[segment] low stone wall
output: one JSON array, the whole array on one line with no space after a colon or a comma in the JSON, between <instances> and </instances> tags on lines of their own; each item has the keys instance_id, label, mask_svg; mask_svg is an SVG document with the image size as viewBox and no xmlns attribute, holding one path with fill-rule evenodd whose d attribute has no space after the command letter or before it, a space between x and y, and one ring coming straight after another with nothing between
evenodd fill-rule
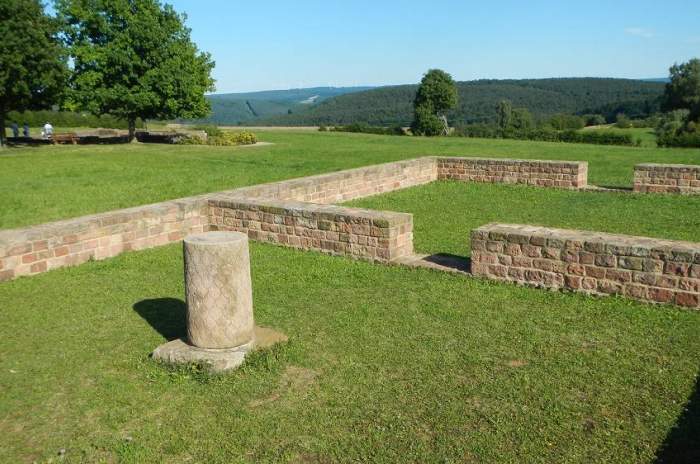
<instances>
[{"instance_id":1,"label":"low stone wall","mask_svg":"<svg viewBox=\"0 0 700 464\"><path fill-rule=\"evenodd\" d=\"M0 231L0 281L12 279L19 276L35 274L61 267L80 264L92 259L102 259L115 256L125 251L145 249L181 240L186 234L206 231L208 227L208 203L204 196L184 199L88 216L21 229Z\"/></svg>"},{"instance_id":2,"label":"low stone wall","mask_svg":"<svg viewBox=\"0 0 700 464\"><path fill-rule=\"evenodd\" d=\"M634 191L642 193L669 193L692 194L700 194L700 166L692 165L656 164L649 163L636 165L634 169Z\"/></svg>"},{"instance_id":3,"label":"low stone wall","mask_svg":"<svg viewBox=\"0 0 700 464\"><path fill-rule=\"evenodd\" d=\"M582 162L503 159L438 157L437 162L437 177L441 180L453 180L496 183L523 184L546 187L553 187L575 189L586 187L587 183L588 163Z\"/></svg>"},{"instance_id":4,"label":"low stone wall","mask_svg":"<svg viewBox=\"0 0 700 464\"><path fill-rule=\"evenodd\" d=\"M210 199L209 220L211 230L237 231L247 233L251 239L303 249L320 251L338 255L344 255L381 262L388 262L413 253L412 234L412 214L387 212L299 202L262 199L247 199L237 200L222 196Z\"/></svg>"},{"instance_id":5,"label":"low stone wall","mask_svg":"<svg viewBox=\"0 0 700 464\"><path fill-rule=\"evenodd\" d=\"M631 236L520 225L490 224L471 231L472 273L479 276L541 287L560 288L596 294L618 294L637 299L662 303L674 303L684 307L700 308L700 243L673 241Z\"/></svg>"},{"instance_id":6,"label":"low stone wall","mask_svg":"<svg viewBox=\"0 0 700 464\"><path fill-rule=\"evenodd\" d=\"M288 210L287 219L294 218L294 231L277 231L275 223L267 223L263 218L230 229L228 224L214 221L218 229L245 231L253 239L381 261L388 261L412 252L412 215L333 207L320 208L319 204L338 202L431 182L437 179L435 158L427 157L248 187L83 217L19 229L0 231L0 281L12 279L19 276L37 274L51 269L80 264L91 259L104 259L128 251L154 247L181 240L187 234L209 230L210 220L219 216L209 214L209 198L232 200L253 217L260 208L280 208ZM326 216L337 215L339 219L328 228ZM303 225L299 213L309 215L310 220Z\"/></svg>"},{"instance_id":7,"label":"low stone wall","mask_svg":"<svg viewBox=\"0 0 700 464\"><path fill-rule=\"evenodd\" d=\"M432 157L420 158L359 168L283 181L246 187L219 193L234 198L265 198L279 200L289 200L321 204L337 203L400 189L429 183L437 180L436 158Z\"/></svg>"}]
</instances>

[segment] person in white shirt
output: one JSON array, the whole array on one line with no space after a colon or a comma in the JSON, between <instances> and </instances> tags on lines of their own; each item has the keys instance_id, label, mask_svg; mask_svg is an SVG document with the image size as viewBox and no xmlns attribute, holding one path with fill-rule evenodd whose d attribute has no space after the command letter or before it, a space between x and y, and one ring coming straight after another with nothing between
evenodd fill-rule
<instances>
[{"instance_id":1,"label":"person in white shirt","mask_svg":"<svg viewBox=\"0 0 700 464\"><path fill-rule=\"evenodd\" d=\"M53 127L49 122L45 122L47 123L43 126L42 137L45 138L51 138L53 134Z\"/></svg>"}]
</instances>

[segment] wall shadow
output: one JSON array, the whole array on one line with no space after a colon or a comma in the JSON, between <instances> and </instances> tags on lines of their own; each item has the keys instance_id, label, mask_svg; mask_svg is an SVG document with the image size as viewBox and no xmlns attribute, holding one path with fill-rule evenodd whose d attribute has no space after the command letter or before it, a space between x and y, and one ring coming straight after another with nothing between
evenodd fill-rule
<instances>
[{"instance_id":1,"label":"wall shadow","mask_svg":"<svg viewBox=\"0 0 700 464\"><path fill-rule=\"evenodd\" d=\"M700 372L697 377L693 392L686 403L684 411L679 417L674 426L668 433L663 443L656 452L656 463L659 464L695 464L700 463Z\"/></svg>"},{"instance_id":2,"label":"wall shadow","mask_svg":"<svg viewBox=\"0 0 700 464\"><path fill-rule=\"evenodd\" d=\"M169 341L187 336L186 324L186 303L180 299L172 298L158 298L156 299L148 299L140 301L133 306L133 309L158 332Z\"/></svg>"},{"instance_id":3,"label":"wall shadow","mask_svg":"<svg viewBox=\"0 0 700 464\"><path fill-rule=\"evenodd\" d=\"M440 267L469 274L471 271L471 259L467 257L446 253L436 253L423 258L423 261L434 264Z\"/></svg>"}]
</instances>

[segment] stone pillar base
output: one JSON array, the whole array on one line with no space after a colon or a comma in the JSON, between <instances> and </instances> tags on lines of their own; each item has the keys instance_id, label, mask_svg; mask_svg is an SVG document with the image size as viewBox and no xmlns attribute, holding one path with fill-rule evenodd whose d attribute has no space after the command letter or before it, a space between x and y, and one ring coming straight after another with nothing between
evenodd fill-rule
<instances>
[{"instance_id":1,"label":"stone pillar base","mask_svg":"<svg viewBox=\"0 0 700 464\"><path fill-rule=\"evenodd\" d=\"M246 356L249 352L270 347L279 342L287 341L287 336L270 328L255 327L254 331L254 337L253 341L243 345L228 349L209 349L196 347L187 343L185 339L176 339L159 346L155 349L151 355L153 359L170 364L201 364L211 373L221 373L235 369L242 365Z\"/></svg>"}]
</instances>

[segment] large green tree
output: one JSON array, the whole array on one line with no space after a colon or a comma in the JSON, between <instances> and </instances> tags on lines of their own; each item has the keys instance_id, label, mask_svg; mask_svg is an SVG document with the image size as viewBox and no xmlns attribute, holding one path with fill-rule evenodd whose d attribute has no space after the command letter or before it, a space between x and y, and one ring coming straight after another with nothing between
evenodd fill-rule
<instances>
[{"instance_id":1,"label":"large green tree","mask_svg":"<svg viewBox=\"0 0 700 464\"><path fill-rule=\"evenodd\" d=\"M670 81L666 86L662 104L663 111L669 111L685 109L689 110L689 121L700 121L700 59L694 58L685 63L679 65L675 63L670 69Z\"/></svg>"},{"instance_id":2,"label":"large green tree","mask_svg":"<svg viewBox=\"0 0 700 464\"><path fill-rule=\"evenodd\" d=\"M447 133L449 129L445 113L457 105L457 87L450 74L438 69L431 69L423 76L414 100L414 120L412 126L413 134L432 136Z\"/></svg>"},{"instance_id":3,"label":"large green tree","mask_svg":"<svg viewBox=\"0 0 700 464\"><path fill-rule=\"evenodd\" d=\"M186 18L175 11L171 6L162 4L157 0L56 0L57 9L66 26L65 38L73 60L73 74L71 84L71 98L83 109L96 114L109 114L128 121L130 140L134 137L136 118L147 119L197 118L206 116L211 108L204 94L214 89L214 82L210 75L214 65L209 54L200 52L190 38L190 31L184 24Z\"/></svg>"},{"instance_id":4,"label":"large green tree","mask_svg":"<svg viewBox=\"0 0 700 464\"><path fill-rule=\"evenodd\" d=\"M0 0L0 147L5 146L5 120L7 112L46 108L57 103L64 88L67 73L66 56L63 49L56 39L56 34L58 30L56 21L45 14L42 4L37 0Z\"/></svg>"}]
</instances>

